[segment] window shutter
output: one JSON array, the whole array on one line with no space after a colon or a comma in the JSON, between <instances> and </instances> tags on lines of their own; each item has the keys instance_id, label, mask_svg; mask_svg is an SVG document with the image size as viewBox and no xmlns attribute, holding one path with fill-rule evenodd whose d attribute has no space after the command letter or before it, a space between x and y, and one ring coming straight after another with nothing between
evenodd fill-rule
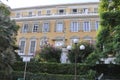
<instances>
[{"instance_id":1,"label":"window shutter","mask_svg":"<svg viewBox=\"0 0 120 80\"><path fill-rule=\"evenodd\" d=\"M78 20L78 33L81 29L80 28L80 22Z\"/></svg>"},{"instance_id":2,"label":"window shutter","mask_svg":"<svg viewBox=\"0 0 120 80\"><path fill-rule=\"evenodd\" d=\"M57 25L57 21L55 21L54 30L55 33L56 31Z\"/></svg>"},{"instance_id":3,"label":"window shutter","mask_svg":"<svg viewBox=\"0 0 120 80\"><path fill-rule=\"evenodd\" d=\"M63 20L62 25L63 23L63 28L62 32L66 32L65 22Z\"/></svg>"},{"instance_id":4,"label":"window shutter","mask_svg":"<svg viewBox=\"0 0 120 80\"><path fill-rule=\"evenodd\" d=\"M20 29L21 34L23 31L23 23L22 26L21 25Z\"/></svg>"},{"instance_id":5,"label":"window shutter","mask_svg":"<svg viewBox=\"0 0 120 80\"><path fill-rule=\"evenodd\" d=\"M50 22L48 22L48 32L50 32L51 26Z\"/></svg>"},{"instance_id":6,"label":"window shutter","mask_svg":"<svg viewBox=\"0 0 120 80\"><path fill-rule=\"evenodd\" d=\"M80 26L79 26L81 31L83 31L83 21L80 21Z\"/></svg>"},{"instance_id":7,"label":"window shutter","mask_svg":"<svg viewBox=\"0 0 120 80\"><path fill-rule=\"evenodd\" d=\"M95 21L89 21L91 22L90 26L92 31L96 30L95 29Z\"/></svg>"},{"instance_id":8,"label":"window shutter","mask_svg":"<svg viewBox=\"0 0 120 80\"><path fill-rule=\"evenodd\" d=\"M31 33L33 28L33 23L29 23L28 26L28 32Z\"/></svg>"},{"instance_id":9,"label":"window shutter","mask_svg":"<svg viewBox=\"0 0 120 80\"><path fill-rule=\"evenodd\" d=\"M42 26L39 21L38 26L38 32L42 32Z\"/></svg>"}]
</instances>

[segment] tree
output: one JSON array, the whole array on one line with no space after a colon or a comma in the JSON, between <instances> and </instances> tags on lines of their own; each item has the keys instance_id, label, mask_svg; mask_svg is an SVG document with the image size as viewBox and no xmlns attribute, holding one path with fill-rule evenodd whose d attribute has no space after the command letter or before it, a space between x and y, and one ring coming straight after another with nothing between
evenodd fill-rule
<instances>
[{"instance_id":1,"label":"tree","mask_svg":"<svg viewBox=\"0 0 120 80\"><path fill-rule=\"evenodd\" d=\"M120 38L119 34L120 36L120 30L119 32L120 28L120 0L101 0L100 3L100 7L99 5L100 9L99 8L100 16L100 28L98 32L97 39L97 43L96 48L97 46L97 52L99 55L99 59L102 58L107 58L109 54L110 55L116 56L120 54Z\"/></svg>"},{"instance_id":2,"label":"tree","mask_svg":"<svg viewBox=\"0 0 120 80\"><path fill-rule=\"evenodd\" d=\"M68 57L70 61L70 62L74 63L75 61L75 57L74 57L76 53L77 57L76 60L77 58L77 63L81 63L85 62L87 58L94 50L94 46L91 44L87 42L81 42L77 44L79 45L75 46L75 43L72 47L72 50L70 52L69 50ZM85 49L84 50L80 50L79 46L80 48L80 45L84 45L85 47Z\"/></svg>"},{"instance_id":3,"label":"tree","mask_svg":"<svg viewBox=\"0 0 120 80\"><path fill-rule=\"evenodd\" d=\"M35 58L36 58L36 62L38 60L41 62L55 62L60 63L61 52L62 50L60 48L54 47L50 45L46 45L48 46L44 46L39 52L38 50Z\"/></svg>"},{"instance_id":4,"label":"tree","mask_svg":"<svg viewBox=\"0 0 120 80\"><path fill-rule=\"evenodd\" d=\"M3 3L0 3L0 71L3 71L7 73L8 74L10 73L12 69L11 66L15 61L15 50L19 48L15 45L17 32L19 28L18 24L17 26L15 22L15 21L10 19L10 8L5 6Z\"/></svg>"}]
</instances>

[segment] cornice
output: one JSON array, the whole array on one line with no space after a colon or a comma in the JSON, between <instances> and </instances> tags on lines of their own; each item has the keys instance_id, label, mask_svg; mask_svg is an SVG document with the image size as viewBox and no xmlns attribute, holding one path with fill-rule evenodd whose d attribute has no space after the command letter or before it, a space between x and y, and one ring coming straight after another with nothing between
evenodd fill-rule
<instances>
[{"instance_id":1,"label":"cornice","mask_svg":"<svg viewBox=\"0 0 120 80\"><path fill-rule=\"evenodd\" d=\"M49 8L61 7L64 6L64 7L71 6L75 6L79 5L77 6L84 5L89 5L94 4L98 5L100 3L98 2L85 2L83 3L73 3L59 4L48 5L38 6L27 7L17 8L13 8L12 11L21 10L35 9Z\"/></svg>"}]
</instances>

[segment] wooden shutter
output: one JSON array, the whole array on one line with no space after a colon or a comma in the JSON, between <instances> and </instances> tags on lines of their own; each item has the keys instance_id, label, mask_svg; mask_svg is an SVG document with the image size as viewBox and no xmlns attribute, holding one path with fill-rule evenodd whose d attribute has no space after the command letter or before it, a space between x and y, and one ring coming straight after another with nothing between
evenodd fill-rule
<instances>
[{"instance_id":1,"label":"wooden shutter","mask_svg":"<svg viewBox=\"0 0 120 80\"><path fill-rule=\"evenodd\" d=\"M33 23L34 22L28 24L28 32L31 33L33 28Z\"/></svg>"},{"instance_id":2,"label":"wooden shutter","mask_svg":"<svg viewBox=\"0 0 120 80\"><path fill-rule=\"evenodd\" d=\"M90 21L91 25L90 23L91 31L93 31L95 30L95 21L92 20Z\"/></svg>"}]
</instances>

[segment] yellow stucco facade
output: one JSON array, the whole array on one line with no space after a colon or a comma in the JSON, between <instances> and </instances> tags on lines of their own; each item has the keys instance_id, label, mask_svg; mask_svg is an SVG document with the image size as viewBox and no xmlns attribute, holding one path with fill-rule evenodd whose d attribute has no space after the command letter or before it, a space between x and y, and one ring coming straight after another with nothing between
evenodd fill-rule
<instances>
[{"instance_id":1,"label":"yellow stucco facade","mask_svg":"<svg viewBox=\"0 0 120 80\"><path fill-rule=\"evenodd\" d=\"M48 43L52 45L57 47L63 45L64 38L65 36L65 44L68 45L72 44L72 40L76 38L80 40L80 41L85 40L91 41L89 42L91 43L95 43L96 38L96 34L98 27L99 22L98 7L99 2L92 2L88 3L82 3L64 4L54 5L38 6L32 7L20 8L12 9L11 14L11 19L14 19L20 27L17 38L17 44L21 47L21 51L19 51L20 56L21 55L27 55L25 54L32 55L33 55L35 51L39 50L43 44L43 43L46 39Z\"/></svg>"}]
</instances>

